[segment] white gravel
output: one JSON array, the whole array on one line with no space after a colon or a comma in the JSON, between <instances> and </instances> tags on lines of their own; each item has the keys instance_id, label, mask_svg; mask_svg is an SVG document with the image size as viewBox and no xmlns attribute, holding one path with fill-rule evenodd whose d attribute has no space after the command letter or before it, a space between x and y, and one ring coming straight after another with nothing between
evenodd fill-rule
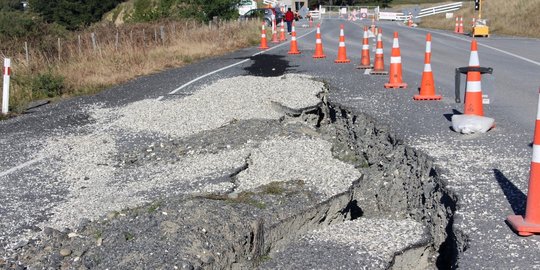
<instances>
[{"instance_id":1,"label":"white gravel","mask_svg":"<svg viewBox=\"0 0 540 270\"><path fill-rule=\"evenodd\" d=\"M225 125L235 120L256 119L277 119L283 116L283 112L277 111L271 102L275 102L292 109L300 109L316 105L322 101L316 96L323 91L323 83L314 81L307 76L295 75L287 75L282 77L268 77L242 76L220 80L197 91L193 95L180 99L174 99L162 101L150 100L139 101L110 112L106 109L96 112L96 115L106 115L112 113L120 116L117 120L113 120L112 125L133 132L154 132L165 135L180 137L192 135L207 130L215 129ZM112 118L102 118L107 122Z\"/></svg>"},{"instance_id":2,"label":"white gravel","mask_svg":"<svg viewBox=\"0 0 540 270\"><path fill-rule=\"evenodd\" d=\"M296 140L271 140L263 142L258 149L254 149L250 158L251 163L248 169L238 175L238 191L251 189L263 184L267 184L274 181L282 181L303 180L307 187L323 195L325 199L347 190L353 181L358 179L362 174L351 165L344 163L334 158L331 151L332 145L327 141L316 139L300 139Z\"/></svg>"},{"instance_id":3,"label":"white gravel","mask_svg":"<svg viewBox=\"0 0 540 270\"><path fill-rule=\"evenodd\" d=\"M234 172L245 166L249 156L252 162L248 170L239 174L239 190L245 190L274 181L304 180L309 187L328 197L346 190L360 175L354 168L333 158L330 143L323 140L274 138L260 144L260 148L254 148L254 143L212 154L188 153L180 156L176 163L152 162L145 163L141 166L115 166L125 144L122 139L136 137L139 133L154 134L174 138L189 136L226 125L237 120L258 118L278 119L285 115L271 103L276 102L291 109L300 109L314 106L322 101L316 96L323 91L323 84L301 75L268 78L245 76L221 80L203 88L188 97L163 101L145 100L117 108L87 108L96 121L84 134L77 134L49 139L39 155L47 157L53 162L45 169L45 173L65 183L69 188L67 197L58 204L51 206L51 218L40 225L57 228L74 227L81 218L95 219L108 212L136 206L160 196L190 193L213 192L231 192L235 187L228 177ZM132 145L136 148L144 149L145 145Z\"/></svg>"},{"instance_id":4,"label":"white gravel","mask_svg":"<svg viewBox=\"0 0 540 270\"><path fill-rule=\"evenodd\" d=\"M395 220L379 218L360 218L352 221L348 221L308 232L293 244L291 248L286 248L277 252L274 256L292 264L297 263L295 259L300 259L310 263L310 267L304 269L354 269L387 269L389 263L393 258L395 254L421 242L424 242L427 235L422 224L409 219L403 220ZM316 266L312 265L314 261L318 262ZM287 258L295 258L289 262ZM418 262L418 268L422 262ZM279 269L290 269L279 267Z\"/></svg>"}]
</instances>

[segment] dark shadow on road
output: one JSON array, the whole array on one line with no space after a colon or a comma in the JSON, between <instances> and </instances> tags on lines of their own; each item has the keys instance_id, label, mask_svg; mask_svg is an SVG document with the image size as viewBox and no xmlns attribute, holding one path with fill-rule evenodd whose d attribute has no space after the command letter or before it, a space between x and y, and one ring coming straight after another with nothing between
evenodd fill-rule
<instances>
[{"instance_id":1,"label":"dark shadow on road","mask_svg":"<svg viewBox=\"0 0 540 270\"><path fill-rule=\"evenodd\" d=\"M244 68L249 75L264 77L275 77L284 75L292 66L289 65L289 61L285 59L284 60L285 56L281 55L263 54L259 54L261 55L254 56L250 58L253 62L251 66Z\"/></svg>"},{"instance_id":2,"label":"dark shadow on road","mask_svg":"<svg viewBox=\"0 0 540 270\"><path fill-rule=\"evenodd\" d=\"M511 206L514 214L519 215L525 215L525 207L527 198L525 194L508 179L504 175L501 171L497 169L493 169L495 178L504 193L507 200Z\"/></svg>"},{"instance_id":3,"label":"dark shadow on road","mask_svg":"<svg viewBox=\"0 0 540 270\"><path fill-rule=\"evenodd\" d=\"M451 120L452 116L458 114L456 115L463 114L455 109L452 109L452 113L444 114L443 115L447 120L447 121L451 122Z\"/></svg>"}]
</instances>

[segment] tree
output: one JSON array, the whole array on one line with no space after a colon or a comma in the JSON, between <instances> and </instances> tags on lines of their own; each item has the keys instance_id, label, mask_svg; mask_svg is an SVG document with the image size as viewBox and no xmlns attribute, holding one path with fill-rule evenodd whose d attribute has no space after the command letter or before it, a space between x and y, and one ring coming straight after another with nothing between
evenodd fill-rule
<instances>
[{"instance_id":1,"label":"tree","mask_svg":"<svg viewBox=\"0 0 540 270\"><path fill-rule=\"evenodd\" d=\"M23 6L20 0L0 0L0 11L8 11L23 10Z\"/></svg>"},{"instance_id":2,"label":"tree","mask_svg":"<svg viewBox=\"0 0 540 270\"><path fill-rule=\"evenodd\" d=\"M207 20L211 20L215 15L223 19L233 19L238 16L237 7L240 4L241 0L197 0L198 4L202 7L202 9L204 16Z\"/></svg>"},{"instance_id":3,"label":"tree","mask_svg":"<svg viewBox=\"0 0 540 270\"><path fill-rule=\"evenodd\" d=\"M122 0L30 0L30 8L34 11L42 15L45 20L50 23L55 22L71 30L78 29L82 27L87 26L94 22L99 21L104 14L114 8Z\"/></svg>"}]
</instances>

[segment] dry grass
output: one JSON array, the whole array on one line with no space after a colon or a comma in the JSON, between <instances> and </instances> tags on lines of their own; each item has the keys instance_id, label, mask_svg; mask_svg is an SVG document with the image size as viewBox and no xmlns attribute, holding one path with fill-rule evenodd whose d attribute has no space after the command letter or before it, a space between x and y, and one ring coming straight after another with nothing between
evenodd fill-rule
<instances>
[{"instance_id":1,"label":"dry grass","mask_svg":"<svg viewBox=\"0 0 540 270\"><path fill-rule=\"evenodd\" d=\"M199 59L220 55L244 47L258 43L258 22L233 22L213 24L213 28L193 22L169 22L152 25L126 25L119 28L108 26L95 27L88 32L75 34L67 40L61 40L60 50L30 50L30 62L26 62L24 53L18 52L11 56L13 69L10 100L10 105L15 112L21 112L30 101L47 97L47 93L39 91L40 84L35 83L36 77L42 74L52 74L58 78L63 78L63 90L59 93L61 97L94 93L111 86L125 82L138 76L150 74L169 68L183 66ZM96 34L96 47L92 43L91 32ZM165 35L161 39L161 26ZM47 48L59 48L55 45ZM80 44L78 36L82 37Z\"/></svg>"},{"instance_id":2,"label":"dry grass","mask_svg":"<svg viewBox=\"0 0 540 270\"><path fill-rule=\"evenodd\" d=\"M491 34L509 35L516 36L533 37L540 38L540 15L540 0L515 0L511 1L503 0L483 0L482 13L482 18L487 19ZM424 17L420 25L424 27L450 30L454 30L455 23L455 19L446 19L444 14ZM453 14L456 16L463 16L465 32L470 32L474 10L474 2L468 1L464 3L464 7Z\"/></svg>"}]
</instances>

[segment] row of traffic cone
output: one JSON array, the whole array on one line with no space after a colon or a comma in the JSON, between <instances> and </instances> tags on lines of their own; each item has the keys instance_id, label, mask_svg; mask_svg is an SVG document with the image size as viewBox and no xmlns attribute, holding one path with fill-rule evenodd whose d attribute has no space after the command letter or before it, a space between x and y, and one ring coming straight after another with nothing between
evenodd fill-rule
<instances>
[{"instance_id":1,"label":"row of traffic cone","mask_svg":"<svg viewBox=\"0 0 540 270\"><path fill-rule=\"evenodd\" d=\"M358 69L373 69L369 74L376 75L384 75L389 74L389 81L383 86L386 88L407 88L407 83L403 82L402 71L402 64L400 52L398 32L394 32L392 51L389 72L384 69L384 59L382 37L382 30L378 29L376 51L374 65L371 65L369 53L368 28L364 26L364 30L361 61ZM426 42L424 68L418 95L414 95L413 100L442 100L441 96L436 94L433 73L431 67L431 35L429 32L426 37ZM464 114L471 115L483 116L482 93L480 84L481 80L480 72L474 71L467 72L467 87L465 97L465 107ZM350 63L351 61L347 56L345 43L344 26L340 24L340 33L338 53L335 63ZM320 25L317 25L315 51L313 58L325 58L321 36ZM477 44L474 39L471 46L471 54L469 66L474 67L479 67L477 48ZM292 27L290 51L287 54L300 54L296 38L296 33L294 23ZM265 32L263 24L261 48L263 47Z\"/></svg>"},{"instance_id":2,"label":"row of traffic cone","mask_svg":"<svg viewBox=\"0 0 540 270\"><path fill-rule=\"evenodd\" d=\"M455 26L454 33L456 33L463 34L464 32L463 21L463 17L461 16L457 16L455 20Z\"/></svg>"},{"instance_id":3,"label":"row of traffic cone","mask_svg":"<svg viewBox=\"0 0 540 270\"><path fill-rule=\"evenodd\" d=\"M285 33L283 19L281 22L279 37L278 36L277 29L277 25L275 20L273 20L272 25L272 43L278 43L283 42L287 40ZM269 49L268 44L265 26L265 22L262 25L261 35L261 39L259 49Z\"/></svg>"},{"instance_id":4,"label":"row of traffic cone","mask_svg":"<svg viewBox=\"0 0 540 270\"><path fill-rule=\"evenodd\" d=\"M540 189L540 88L533 144L533 154L530 169L526 207L524 215L509 215L506 220L512 229L520 236L529 236L535 234L540 234ZM484 116L482 98L481 75L480 71L473 70L467 72L467 82L464 105L464 117ZM435 94L435 89L433 75L431 68L431 35L429 32L426 37L426 44L424 68L420 90L420 94L414 96L414 100L440 100L441 96ZM402 82L401 69L401 61L397 31L394 35L390 72L390 79L389 83L385 84L385 88L403 88L407 85ZM382 74L384 72L384 66L382 50L381 30L377 35L377 47L375 59L375 64L373 67L375 74ZM346 55L345 41L343 24L340 29L340 46L336 63L346 63L350 62ZM471 43L471 51L469 61L469 67L476 68L480 67L477 41L473 39ZM326 57L323 51L320 28L318 24L316 38L316 49L313 58L322 58ZM363 50L361 64L358 68L368 68L369 64L369 50L364 53L366 34L364 34ZM289 53L299 52L296 46L296 34L293 26L293 33L291 50ZM263 36L265 35L263 26ZM367 32L366 27L363 32Z\"/></svg>"},{"instance_id":5,"label":"row of traffic cone","mask_svg":"<svg viewBox=\"0 0 540 270\"><path fill-rule=\"evenodd\" d=\"M539 91L538 111L535 128L533 146L533 156L530 168L530 172L525 215L508 215L507 221L512 229L516 231L520 236L529 236L535 234L540 234L540 208L536 206L540 205L540 153L540 118L540 88ZM467 85L465 94L464 109L464 116L484 116L483 112L481 78L481 72L474 70L467 72ZM421 85L419 89L420 93L412 98L415 100L440 100L441 96L435 94L435 88L433 75L431 67L431 35L429 32L426 37L426 42L424 68ZM389 83L385 84L385 88L404 88L408 85L402 81L402 72L401 61L398 37L398 33L395 31L394 36L390 69L390 74ZM377 47L375 57L375 62L372 73L379 74L384 74L384 63L382 49L382 31L379 30L377 37ZM343 24L340 28L340 41L338 57L335 61L337 63L349 63L351 59L347 59ZM473 39L471 43L471 49L469 61L469 67L475 68L480 67L477 41ZM369 48L365 46L367 37L367 27L364 27L364 34L362 52L362 59L359 68L370 68L369 57ZM320 25L318 25L316 35L316 44L314 58L325 58L326 56L323 51L320 29ZM299 53L296 42L296 33L293 29L290 54L295 54Z\"/></svg>"}]
</instances>

